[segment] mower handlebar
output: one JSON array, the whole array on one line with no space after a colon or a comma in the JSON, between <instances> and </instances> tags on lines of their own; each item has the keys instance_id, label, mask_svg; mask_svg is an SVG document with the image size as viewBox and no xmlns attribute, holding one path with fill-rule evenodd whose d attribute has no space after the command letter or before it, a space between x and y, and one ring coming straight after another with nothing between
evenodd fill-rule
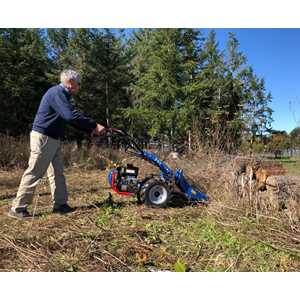
<instances>
[{"instance_id":1,"label":"mower handlebar","mask_svg":"<svg viewBox=\"0 0 300 300\"><path fill-rule=\"evenodd\" d=\"M119 129L115 128L105 128L107 136L115 134L121 137L126 146L127 149L130 148L136 152L130 152L134 155L142 156L143 155L143 151L134 138L125 132Z\"/></svg>"},{"instance_id":2,"label":"mower handlebar","mask_svg":"<svg viewBox=\"0 0 300 300\"><path fill-rule=\"evenodd\" d=\"M122 135L126 135L125 134L122 130L115 128L105 128L105 131L111 133L118 133Z\"/></svg>"}]
</instances>

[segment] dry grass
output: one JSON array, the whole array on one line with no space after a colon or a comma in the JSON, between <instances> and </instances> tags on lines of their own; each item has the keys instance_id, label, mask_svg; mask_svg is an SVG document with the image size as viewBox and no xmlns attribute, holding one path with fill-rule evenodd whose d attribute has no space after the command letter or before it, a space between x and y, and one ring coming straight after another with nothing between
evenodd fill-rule
<instances>
[{"instance_id":1,"label":"dry grass","mask_svg":"<svg viewBox=\"0 0 300 300\"><path fill-rule=\"evenodd\" d=\"M27 164L28 160L29 148L29 137L25 136L17 138L12 137L7 135L0 134L0 146L1 144L0 153L0 168L3 169L9 170L13 168L25 168Z\"/></svg>"},{"instance_id":2,"label":"dry grass","mask_svg":"<svg viewBox=\"0 0 300 300\"><path fill-rule=\"evenodd\" d=\"M76 167L88 169L93 169L106 166L109 163L110 159L116 160L118 155L119 151L113 151L105 149L102 149L94 145L91 146L85 143L78 149L76 142L62 142L62 153L65 167ZM30 149L29 142L30 138L29 136L13 137L6 135L0 134L0 169L2 170L23 169L27 167Z\"/></svg>"},{"instance_id":3,"label":"dry grass","mask_svg":"<svg viewBox=\"0 0 300 300\"><path fill-rule=\"evenodd\" d=\"M186 174L202 187L208 194L212 200L208 207L193 205L182 207L170 207L166 209L151 209L144 206L138 206L133 198L114 195L110 200L106 178L107 171L92 168L90 163L84 168L83 162L68 168L66 172L71 205L78 208L75 212L63 216L51 214L51 199L47 181L43 180L39 186L31 210L35 217L25 222L12 219L6 216L11 201L17 190L22 170L0 171L0 271L132 271L175 270L175 264L179 260L184 263L186 270L197 271L298 271L300 267L300 224L290 218L287 210L270 209L259 200L260 194L253 189L242 196L238 194L234 160L216 152L208 156L200 151L188 157L183 157L178 160L167 160L172 167L182 167ZM133 162L141 168L141 177L158 171L145 162L124 157L115 153L110 157L125 162ZM103 160L107 166L110 160ZM102 152L106 158L108 153Z\"/></svg>"}]
</instances>

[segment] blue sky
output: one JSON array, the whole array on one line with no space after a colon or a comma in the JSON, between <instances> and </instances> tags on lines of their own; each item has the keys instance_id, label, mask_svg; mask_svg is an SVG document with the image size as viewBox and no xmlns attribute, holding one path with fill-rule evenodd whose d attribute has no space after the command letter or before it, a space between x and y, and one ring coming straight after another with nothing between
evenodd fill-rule
<instances>
[{"instance_id":1,"label":"blue sky","mask_svg":"<svg viewBox=\"0 0 300 300\"><path fill-rule=\"evenodd\" d=\"M240 43L240 49L247 57L249 65L253 67L256 74L261 77L265 78L267 90L271 92L273 97L271 107L274 111L273 116L273 129L282 130L289 132L298 125L300 127L300 33L300 29L215 29L217 34L217 38L220 44L220 48L224 48L228 37L228 32L234 32Z\"/></svg>"},{"instance_id":2,"label":"blue sky","mask_svg":"<svg viewBox=\"0 0 300 300\"><path fill-rule=\"evenodd\" d=\"M273 97L271 107L274 111L273 116L274 121L272 125L274 130L284 130L288 132L300 125L300 29L261 29L257 28L253 29L224 29L213 28L216 32L220 50L225 49L228 38L228 33L233 31L240 43L240 50L247 56L247 64L251 65L258 76L265 78L267 91L271 92ZM205 37L210 29L200 29ZM131 32L130 28L127 32Z\"/></svg>"}]
</instances>

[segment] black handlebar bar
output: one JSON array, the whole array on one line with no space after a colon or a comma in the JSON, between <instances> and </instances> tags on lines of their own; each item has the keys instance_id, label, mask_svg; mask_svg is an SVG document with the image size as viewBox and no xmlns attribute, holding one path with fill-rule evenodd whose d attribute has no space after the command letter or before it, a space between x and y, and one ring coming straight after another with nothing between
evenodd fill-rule
<instances>
[{"instance_id":1,"label":"black handlebar bar","mask_svg":"<svg viewBox=\"0 0 300 300\"><path fill-rule=\"evenodd\" d=\"M134 152L130 151L130 153L135 155L139 155L139 156L143 154L143 150L138 144L134 138L124 131L121 130L116 128L106 128L106 136L111 136L115 135L120 137L124 143L125 145L125 151L129 152L127 148L131 148Z\"/></svg>"}]
</instances>

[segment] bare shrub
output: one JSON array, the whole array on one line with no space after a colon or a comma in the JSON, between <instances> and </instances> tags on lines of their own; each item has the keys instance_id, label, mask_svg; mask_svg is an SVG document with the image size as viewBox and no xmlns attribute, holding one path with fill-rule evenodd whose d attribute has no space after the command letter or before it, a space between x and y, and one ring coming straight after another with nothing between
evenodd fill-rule
<instances>
[{"instance_id":1,"label":"bare shrub","mask_svg":"<svg viewBox=\"0 0 300 300\"><path fill-rule=\"evenodd\" d=\"M79 148L75 142L69 142L67 141L62 143L62 156L65 167L77 167L89 169L93 169L97 168L104 169L110 165L115 161L120 160L124 154L117 149L102 148L94 144L83 143L83 145ZM2 134L0 137L0 168L4 170L9 170L15 168L25 169L27 167L30 151L30 140L29 136L14 137Z\"/></svg>"},{"instance_id":2,"label":"bare shrub","mask_svg":"<svg viewBox=\"0 0 300 300\"><path fill-rule=\"evenodd\" d=\"M29 154L30 150L29 141L29 136L24 136L17 138L12 137L7 135L0 134L0 168L7 170L13 168L25 168L28 163Z\"/></svg>"},{"instance_id":3,"label":"bare shrub","mask_svg":"<svg viewBox=\"0 0 300 300\"><path fill-rule=\"evenodd\" d=\"M238 217L252 217L258 222L262 218L277 219L287 223L287 217L291 225L299 222L300 211L299 194L300 183L296 189L294 183L299 182L299 178L293 180L293 185L286 183L288 177L281 164L266 162L251 156L246 157L227 153L216 138L213 147L203 146L200 141L197 142L198 148L191 151L182 159L176 162L176 166L182 168L189 177L211 198L211 203L208 210L212 212L221 218L226 218L227 214L231 215L234 210ZM281 178L276 191L272 190L272 185L268 181L271 175L275 175Z\"/></svg>"},{"instance_id":4,"label":"bare shrub","mask_svg":"<svg viewBox=\"0 0 300 300\"><path fill-rule=\"evenodd\" d=\"M124 156L123 152L117 149L109 148L103 148L100 146L93 144L83 143L82 147L78 147L76 143L72 142L65 142L62 147L63 159L64 163L66 167L78 167L88 169L99 169L103 170L111 166L115 162L120 160Z\"/></svg>"}]
</instances>

